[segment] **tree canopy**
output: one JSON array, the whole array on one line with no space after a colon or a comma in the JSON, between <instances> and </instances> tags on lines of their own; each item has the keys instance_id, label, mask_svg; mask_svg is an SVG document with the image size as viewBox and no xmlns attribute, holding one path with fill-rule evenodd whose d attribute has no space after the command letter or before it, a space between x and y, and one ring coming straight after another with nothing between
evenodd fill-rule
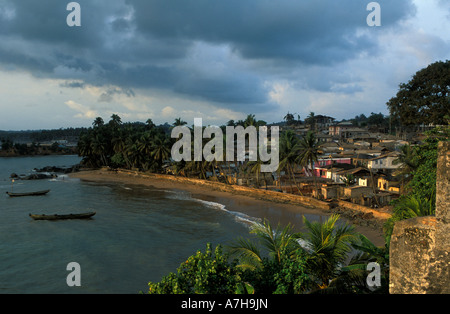
<instances>
[{"instance_id":1,"label":"tree canopy","mask_svg":"<svg viewBox=\"0 0 450 314\"><path fill-rule=\"evenodd\" d=\"M400 84L400 88L396 95L388 101L387 105L393 118L399 120L401 124L406 126L417 125L423 123L428 124L443 125L447 123L446 120L450 115L450 60L444 61L440 61L436 62L423 69L418 71L409 82Z\"/></svg>"}]
</instances>

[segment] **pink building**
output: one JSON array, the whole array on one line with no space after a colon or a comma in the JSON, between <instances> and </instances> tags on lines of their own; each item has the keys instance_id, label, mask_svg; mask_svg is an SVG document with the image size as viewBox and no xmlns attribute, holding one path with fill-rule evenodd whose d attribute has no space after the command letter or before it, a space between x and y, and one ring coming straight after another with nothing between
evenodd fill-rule
<instances>
[{"instance_id":1,"label":"pink building","mask_svg":"<svg viewBox=\"0 0 450 314\"><path fill-rule=\"evenodd\" d=\"M324 158L318 159L318 160L314 165L314 175L318 177L320 177L327 178L326 174L329 167L325 167L334 164L347 164L351 165L353 160L349 157L343 158L337 158L331 157L333 158ZM305 172L306 176L312 176L312 172L310 167L306 168L305 166Z\"/></svg>"}]
</instances>

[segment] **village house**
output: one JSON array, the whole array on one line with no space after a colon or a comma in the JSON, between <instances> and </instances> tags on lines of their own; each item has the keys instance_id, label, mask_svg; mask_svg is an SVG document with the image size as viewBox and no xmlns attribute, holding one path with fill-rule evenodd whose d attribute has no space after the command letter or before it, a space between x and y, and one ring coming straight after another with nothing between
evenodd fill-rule
<instances>
[{"instance_id":1,"label":"village house","mask_svg":"<svg viewBox=\"0 0 450 314\"><path fill-rule=\"evenodd\" d=\"M337 167L341 170L345 168L342 167L351 167L351 158L347 158L335 157L332 155L327 156L329 157L323 156L324 157L318 159L314 164L314 175L317 177L328 178L327 173L333 166ZM348 166L343 166L346 165Z\"/></svg>"},{"instance_id":2,"label":"village house","mask_svg":"<svg viewBox=\"0 0 450 314\"><path fill-rule=\"evenodd\" d=\"M331 142L320 143L319 148L320 152L324 154L331 153L335 153L340 151L338 143L331 141Z\"/></svg>"},{"instance_id":3,"label":"village house","mask_svg":"<svg viewBox=\"0 0 450 314\"><path fill-rule=\"evenodd\" d=\"M377 188L382 191L388 191L394 193L400 193L400 181L396 178L392 176L383 174L382 174L378 177L377 184Z\"/></svg>"},{"instance_id":4,"label":"village house","mask_svg":"<svg viewBox=\"0 0 450 314\"><path fill-rule=\"evenodd\" d=\"M326 199L338 199L343 196L342 195L342 188L344 187L344 183L329 183L327 184L322 186L321 189L321 193L323 198Z\"/></svg>"},{"instance_id":5,"label":"village house","mask_svg":"<svg viewBox=\"0 0 450 314\"><path fill-rule=\"evenodd\" d=\"M321 143L331 143L333 139L333 137L331 135L320 132L316 135L316 137L318 142Z\"/></svg>"},{"instance_id":6,"label":"village house","mask_svg":"<svg viewBox=\"0 0 450 314\"><path fill-rule=\"evenodd\" d=\"M354 179L354 183L359 183L360 181L358 180L362 179L365 184L362 186L368 186L367 181L371 176L370 171L367 169L363 167L359 167L357 168L342 170L336 173L336 179L337 177L340 182L345 182L346 178L350 177Z\"/></svg>"},{"instance_id":7,"label":"village house","mask_svg":"<svg viewBox=\"0 0 450 314\"><path fill-rule=\"evenodd\" d=\"M349 164L333 164L331 165L323 166L318 169L320 171L321 177L329 179L333 182L338 183L342 183L340 172L350 169L354 169L353 165Z\"/></svg>"},{"instance_id":8,"label":"village house","mask_svg":"<svg viewBox=\"0 0 450 314\"><path fill-rule=\"evenodd\" d=\"M372 134L368 134L364 133L364 134L355 135L345 140L349 143L355 143L355 144L359 142L364 143L364 145L369 145L367 146L372 147L373 143L379 143L379 139L382 137Z\"/></svg>"},{"instance_id":9,"label":"village house","mask_svg":"<svg viewBox=\"0 0 450 314\"><path fill-rule=\"evenodd\" d=\"M376 146L380 146L385 147L391 151L399 150L401 146L407 145L410 144L408 141L401 140L387 139L380 139L378 143L373 145Z\"/></svg>"},{"instance_id":10,"label":"village house","mask_svg":"<svg viewBox=\"0 0 450 314\"><path fill-rule=\"evenodd\" d=\"M344 190L344 197L346 197L352 199L357 199L361 197L362 196L366 196L373 195L373 188L371 187L357 186L353 186L349 187L345 187Z\"/></svg>"},{"instance_id":11,"label":"village house","mask_svg":"<svg viewBox=\"0 0 450 314\"><path fill-rule=\"evenodd\" d=\"M369 160L373 159L375 157L372 155L361 153L362 154L357 154L352 157L352 164L356 167L363 167L368 168L368 164Z\"/></svg>"},{"instance_id":12,"label":"village house","mask_svg":"<svg viewBox=\"0 0 450 314\"><path fill-rule=\"evenodd\" d=\"M361 137L369 135L369 132L366 130L361 128L355 127L351 128L348 128L339 132L339 136L342 138L347 139L358 137Z\"/></svg>"},{"instance_id":13,"label":"village house","mask_svg":"<svg viewBox=\"0 0 450 314\"><path fill-rule=\"evenodd\" d=\"M310 130L306 125L302 124L297 124L299 125L284 125L280 127L280 132L286 131L288 130L293 131L296 135L300 137L304 137Z\"/></svg>"},{"instance_id":14,"label":"village house","mask_svg":"<svg viewBox=\"0 0 450 314\"><path fill-rule=\"evenodd\" d=\"M324 115L317 115L313 117L314 121L315 122L313 122L316 129L317 130L328 130L329 127L334 123L335 119L335 118Z\"/></svg>"},{"instance_id":15,"label":"village house","mask_svg":"<svg viewBox=\"0 0 450 314\"><path fill-rule=\"evenodd\" d=\"M337 137L342 139L367 138L371 138L370 134L368 130L357 127L354 126L351 122L345 121L332 125L331 124L328 128L328 134L331 136Z\"/></svg>"},{"instance_id":16,"label":"village house","mask_svg":"<svg viewBox=\"0 0 450 314\"><path fill-rule=\"evenodd\" d=\"M349 122L346 121L342 122L335 124L329 126L329 135L337 137L340 137L340 134L346 130L354 127L352 123L350 122Z\"/></svg>"},{"instance_id":17,"label":"village house","mask_svg":"<svg viewBox=\"0 0 450 314\"><path fill-rule=\"evenodd\" d=\"M368 168L375 172L380 171L389 172L393 172L393 171L398 169L401 165L399 164L395 164L394 161L398 158L399 154L398 152L391 152L384 155L377 157L368 160Z\"/></svg>"},{"instance_id":18,"label":"village house","mask_svg":"<svg viewBox=\"0 0 450 314\"><path fill-rule=\"evenodd\" d=\"M365 154L370 155L373 157L377 157L386 154L390 152L390 150L386 148L381 146L377 146L377 147L366 148L362 148L362 147L355 150L355 154Z\"/></svg>"}]
</instances>

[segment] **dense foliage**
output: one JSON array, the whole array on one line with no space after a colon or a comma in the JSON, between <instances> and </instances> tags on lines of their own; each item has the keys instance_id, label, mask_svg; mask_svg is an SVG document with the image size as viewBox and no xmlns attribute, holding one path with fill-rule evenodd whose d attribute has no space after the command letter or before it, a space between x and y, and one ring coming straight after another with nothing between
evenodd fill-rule
<instances>
[{"instance_id":1,"label":"dense foliage","mask_svg":"<svg viewBox=\"0 0 450 314\"><path fill-rule=\"evenodd\" d=\"M17 131L6 131L0 130L0 139L9 140L13 142L33 142L37 143L46 142L50 142L56 140L61 140L76 141L81 133L87 129L85 128L71 128L66 128L47 130L39 130Z\"/></svg>"},{"instance_id":2,"label":"dense foliage","mask_svg":"<svg viewBox=\"0 0 450 314\"><path fill-rule=\"evenodd\" d=\"M213 251L211 244L207 244L205 252L198 251L181 264L176 273L171 273L163 278L159 283L149 283L149 293L152 294L217 294L230 294L238 292L241 287L242 282L238 270L233 263L229 263L227 255L222 252L222 248L219 244Z\"/></svg>"},{"instance_id":3,"label":"dense foliage","mask_svg":"<svg viewBox=\"0 0 450 314\"><path fill-rule=\"evenodd\" d=\"M393 202L394 210L392 218L387 221L384 227L385 231L386 242L389 244L395 222L400 220L422 216L434 215L435 211L436 195L436 177L437 167L438 145L439 141L449 141L450 129L449 125L444 127L438 127L432 130L426 132L426 137L421 145L402 149L403 153L400 158L402 166L408 176L408 180L405 190L399 199Z\"/></svg>"},{"instance_id":4,"label":"dense foliage","mask_svg":"<svg viewBox=\"0 0 450 314\"><path fill-rule=\"evenodd\" d=\"M113 167L134 168L157 171L161 169L161 166L164 160L169 159L171 145L168 130L165 126L155 126L150 119L145 123L129 123L123 124L119 115L112 115L111 119L108 123L104 123L103 119L98 116L93 123L93 127L82 133L78 142L79 155L84 157L84 163L89 166L94 167L109 166Z\"/></svg>"},{"instance_id":5,"label":"dense foliage","mask_svg":"<svg viewBox=\"0 0 450 314\"><path fill-rule=\"evenodd\" d=\"M366 285L366 279L369 273L366 267L367 263L372 261L381 264L382 285L376 292L387 292L388 256L386 248L378 248L362 235L356 233L350 225L339 223L339 215L332 215L326 222L310 222L304 218L307 230L304 234L294 232L291 226L273 228L267 221L255 223L251 229L251 234L256 236L250 239L240 238L228 246L225 254L219 244L213 252L211 245L207 245L205 253L199 251L181 264L176 273L170 273L157 283L149 282L149 294L170 294L201 293L220 294L243 293L266 294L334 293L371 293L375 291Z\"/></svg>"},{"instance_id":6,"label":"dense foliage","mask_svg":"<svg viewBox=\"0 0 450 314\"><path fill-rule=\"evenodd\" d=\"M450 60L436 62L417 72L409 82L400 84L400 88L396 96L390 99L387 105L393 118L399 120L404 126L413 125L426 124L443 125L447 123L446 119L450 117Z\"/></svg>"}]
</instances>

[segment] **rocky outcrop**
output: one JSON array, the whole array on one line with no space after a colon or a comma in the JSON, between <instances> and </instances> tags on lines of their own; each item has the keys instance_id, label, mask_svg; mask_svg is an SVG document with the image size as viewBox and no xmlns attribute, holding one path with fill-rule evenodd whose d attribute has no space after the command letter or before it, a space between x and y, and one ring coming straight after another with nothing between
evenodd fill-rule
<instances>
[{"instance_id":1,"label":"rocky outcrop","mask_svg":"<svg viewBox=\"0 0 450 314\"><path fill-rule=\"evenodd\" d=\"M26 175L19 175L13 172L10 176L11 179L24 180L37 180L50 179L58 177L58 174L67 174L76 172L80 170L81 165L76 165L69 167L64 167L48 166L40 169L34 168L35 173L30 174Z\"/></svg>"},{"instance_id":2,"label":"rocky outcrop","mask_svg":"<svg viewBox=\"0 0 450 314\"><path fill-rule=\"evenodd\" d=\"M44 172L51 173L61 173L66 174L75 172L79 171L81 166L79 165L80 164L69 167L63 167L51 166L47 166L43 168L39 169L34 169L35 171L40 173Z\"/></svg>"},{"instance_id":3,"label":"rocky outcrop","mask_svg":"<svg viewBox=\"0 0 450 314\"><path fill-rule=\"evenodd\" d=\"M54 174L36 173L35 173L25 176L19 178L22 180L37 180L50 179L56 177L56 175Z\"/></svg>"}]
</instances>

